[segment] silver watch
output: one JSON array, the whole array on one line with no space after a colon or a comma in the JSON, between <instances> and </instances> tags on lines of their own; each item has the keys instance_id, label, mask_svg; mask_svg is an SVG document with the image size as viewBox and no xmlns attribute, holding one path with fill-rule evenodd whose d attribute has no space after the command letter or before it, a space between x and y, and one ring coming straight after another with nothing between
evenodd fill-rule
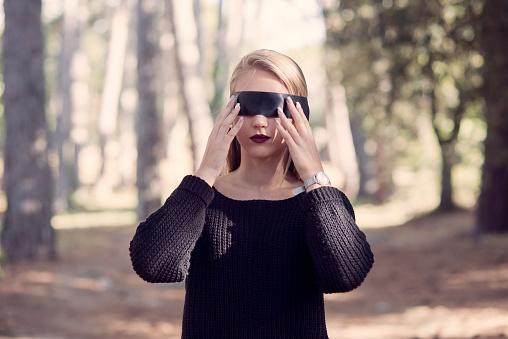
<instances>
[{"instance_id":1,"label":"silver watch","mask_svg":"<svg viewBox=\"0 0 508 339\"><path fill-rule=\"evenodd\" d=\"M319 171L311 177L305 180L304 181L304 185L306 190L311 184L317 183L321 185L331 185L331 182L329 178L323 171Z\"/></svg>"}]
</instances>

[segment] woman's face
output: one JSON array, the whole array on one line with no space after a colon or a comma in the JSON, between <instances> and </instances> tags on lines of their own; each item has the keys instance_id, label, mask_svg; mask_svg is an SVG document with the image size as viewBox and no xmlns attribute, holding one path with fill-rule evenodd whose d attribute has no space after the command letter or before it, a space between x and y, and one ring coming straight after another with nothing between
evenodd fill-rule
<instances>
[{"instance_id":1,"label":"woman's face","mask_svg":"<svg viewBox=\"0 0 508 339\"><path fill-rule=\"evenodd\" d=\"M241 146L243 152L251 157L262 158L281 154L287 147L283 138L276 128L276 121L281 119L277 117L269 117L260 114L253 116L244 116L244 121L241 128L236 135L236 137ZM238 77L233 91L255 91L284 93L289 94L288 90L284 84L274 75L270 72L258 69L251 69ZM262 143L257 143L249 138L256 134L263 134L271 138ZM235 122L240 117L236 116ZM290 122L293 119L289 118Z\"/></svg>"}]
</instances>

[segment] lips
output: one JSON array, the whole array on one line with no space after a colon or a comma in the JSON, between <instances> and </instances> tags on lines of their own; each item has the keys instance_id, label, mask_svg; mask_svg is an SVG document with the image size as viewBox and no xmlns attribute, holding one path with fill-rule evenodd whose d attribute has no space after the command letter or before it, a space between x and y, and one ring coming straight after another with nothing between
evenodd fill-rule
<instances>
[{"instance_id":1,"label":"lips","mask_svg":"<svg viewBox=\"0 0 508 339\"><path fill-rule=\"evenodd\" d=\"M270 137L263 134L257 134L252 136L251 135L250 139L256 142L263 142L269 139L270 139Z\"/></svg>"}]
</instances>

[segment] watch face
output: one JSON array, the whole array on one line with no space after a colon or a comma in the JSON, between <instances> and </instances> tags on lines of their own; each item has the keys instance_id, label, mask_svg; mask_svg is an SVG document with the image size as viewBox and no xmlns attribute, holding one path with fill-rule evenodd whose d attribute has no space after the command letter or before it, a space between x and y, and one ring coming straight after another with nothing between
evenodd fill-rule
<instances>
[{"instance_id":1,"label":"watch face","mask_svg":"<svg viewBox=\"0 0 508 339\"><path fill-rule=\"evenodd\" d=\"M316 178L320 184L329 184L330 182L328 176L323 172L319 172L318 174L317 172Z\"/></svg>"}]
</instances>

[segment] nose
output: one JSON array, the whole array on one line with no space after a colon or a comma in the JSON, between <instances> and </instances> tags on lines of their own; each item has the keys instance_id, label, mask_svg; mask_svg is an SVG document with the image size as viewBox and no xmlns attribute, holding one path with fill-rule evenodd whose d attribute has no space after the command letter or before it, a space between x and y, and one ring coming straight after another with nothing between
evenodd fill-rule
<instances>
[{"instance_id":1,"label":"nose","mask_svg":"<svg viewBox=\"0 0 508 339\"><path fill-rule=\"evenodd\" d=\"M259 114L257 115L255 115L253 119L253 123L254 127L258 128L267 127L268 125L268 119L266 116Z\"/></svg>"}]
</instances>

